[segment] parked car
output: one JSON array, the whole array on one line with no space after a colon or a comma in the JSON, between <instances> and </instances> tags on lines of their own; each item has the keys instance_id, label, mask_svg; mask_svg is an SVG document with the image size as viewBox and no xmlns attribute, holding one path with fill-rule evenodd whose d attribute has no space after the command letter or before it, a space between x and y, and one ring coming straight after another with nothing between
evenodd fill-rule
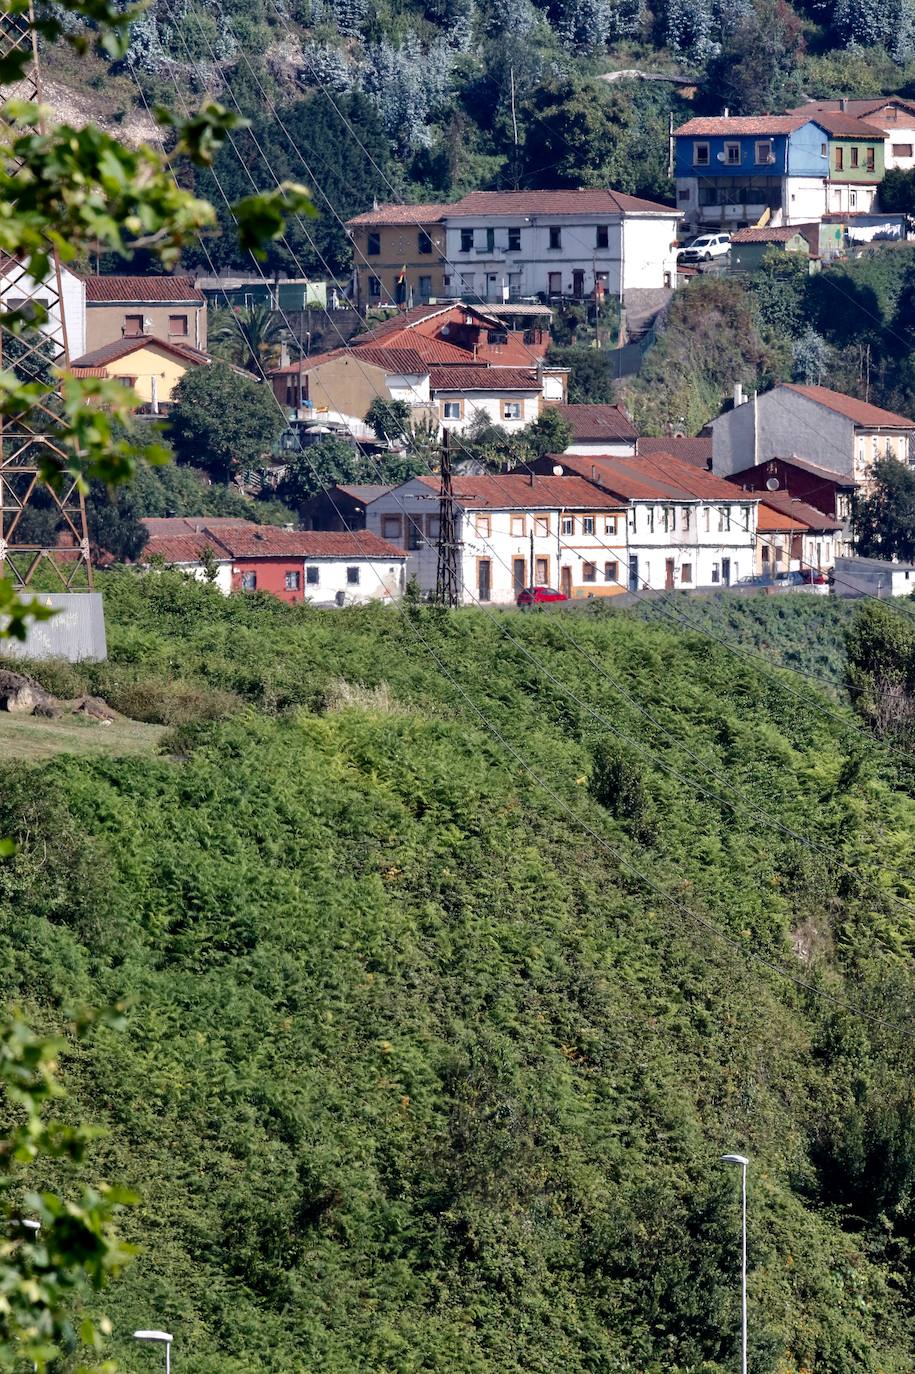
<instances>
[{"instance_id":1,"label":"parked car","mask_svg":"<svg viewBox=\"0 0 915 1374\"><path fill-rule=\"evenodd\" d=\"M804 568L806 569L775 573L775 582L776 586L796 588L811 587L817 592L823 594L828 593L829 587L829 580L827 575L813 568Z\"/></svg>"},{"instance_id":2,"label":"parked car","mask_svg":"<svg viewBox=\"0 0 915 1374\"><path fill-rule=\"evenodd\" d=\"M677 260L682 262L709 261L715 258L727 255L731 250L731 235L726 233L708 233L697 237L677 253Z\"/></svg>"},{"instance_id":3,"label":"parked car","mask_svg":"<svg viewBox=\"0 0 915 1374\"><path fill-rule=\"evenodd\" d=\"M567 601L568 597L559 590L545 586L524 587L517 593L516 604L520 607L529 607L536 604Z\"/></svg>"},{"instance_id":4,"label":"parked car","mask_svg":"<svg viewBox=\"0 0 915 1374\"><path fill-rule=\"evenodd\" d=\"M735 585L740 586L766 586L773 585L773 580L771 576L766 573L761 575L750 575L739 578Z\"/></svg>"}]
</instances>

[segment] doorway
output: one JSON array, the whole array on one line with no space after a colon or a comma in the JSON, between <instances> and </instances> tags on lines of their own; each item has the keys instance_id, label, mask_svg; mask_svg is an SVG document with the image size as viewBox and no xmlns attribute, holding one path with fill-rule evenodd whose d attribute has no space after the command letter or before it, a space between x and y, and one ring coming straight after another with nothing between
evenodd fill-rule
<instances>
[{"instance_id":1,"label":"doorway","mask_svg":"<svg viewBox=\"0 0 915 1374\"><path fill-rule=\"evenodd\" d=\"M487 602L491 600L491 560L487 559L478 559L478 599L482 602Z\"/></svg>"},{"instance_id":2,"label":"doorway","mask_svg":"<svg viewBox=\"0 0 915 1374\"><path fill-rule=\"evenodd\" d=\"M515 557L512 562L513 586L515 594L521 591L526 585L526 559Z\"/></svg>"},{"instance_id":3,"label":"doorway","mask_svg":"<svg viewBox=\"0 0 915 1374\"><path fill-rule=\"evenodd\" d=\"M561 567L561 582L560 589L562 593L567 599L571 599L572 595L572 574L570 565Z\"/></svg>"},{"instance_id":4,"label":"doorway","mask_svg":"<svg viewBox=\"0 0 915 1374\"><path fill-rule=\"evenodd\" d=\"M637 592L639 588L639 575L638 556L631 554L629 562L629 575L628 584L630 592Z\"/></svg>"},{"instance_id":5,"label":"doorway","mask_svg":"<svg viewBox=\"0 0 915 1374\"><path fill-rule=\"evenodd\" d=\"M731 581L731 560L728 558L722 558L721 568L722 582L724 586L729 586Z\"/></svg>"},{"instance_id":6,"label":"doorway","mask_svg":"<svg viewBox=\"0 0 915 1374\"><path fill-rule=\"evenodd\" d=\"M550 272L548 275L548 294L551 296L560 296L562 292L562 276L561 272Z\"/></svg>"},{"instance_id":7,"label":"doorway","mask_svg":"<svg viewBox=\"0 0 915 1374\"><path fill-rule=\"evenodd\" d=\"M665 589L673 589L675 585L675 561L672 557L665 560Z\"/></svg>"},{"instance_id":8,"label":"doorway","mask_svg":"<svg viewBox=\"0 0 915 1374\"><path fill-rule=\"evenodd\" d=\"M583 298L584 294L584 285L585 275L583 270L575 269L572 274L573 282L573 295L575 299L579 300Z\"/></svg>"}]
</instances>

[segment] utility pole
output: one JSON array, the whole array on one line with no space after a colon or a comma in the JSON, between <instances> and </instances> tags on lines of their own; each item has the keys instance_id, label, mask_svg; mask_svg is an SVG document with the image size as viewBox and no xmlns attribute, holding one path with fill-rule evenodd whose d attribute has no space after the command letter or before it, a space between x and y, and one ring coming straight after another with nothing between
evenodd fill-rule
<instances>
[{"instance_id":1,"label":"utility pole","mask_svg":"<svg viewBox=\"0 0 915 1374\"><path fill-rule=\"evenodd\" d=\"M512 64L510 68L510 99L514 149L513 174L516 189L518 188L519 174L519 160L518 149L519 141L516 109L515 86L514 69Z\"/></svg>"},{"instance_id":2,"label":"utility pole","mask_svg":"<svg viewBox=\"0 0 915 1374\"><path fill-rule=\"evenodd\" d=\"M445 429L442 436L439 511L439 531L437 553L436 603L451 608L459 606L461 588L458 547L452 479L449 431Z\"/></svg>"}]
</instances>

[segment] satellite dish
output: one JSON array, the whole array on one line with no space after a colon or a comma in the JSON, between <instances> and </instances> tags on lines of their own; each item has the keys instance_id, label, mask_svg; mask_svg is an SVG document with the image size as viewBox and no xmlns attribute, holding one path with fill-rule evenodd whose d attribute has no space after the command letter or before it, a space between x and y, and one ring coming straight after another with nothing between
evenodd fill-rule
<instances>
[{"instance_id":1,"label":"satellite dish","mask_svg":"<svg viewBox=\"0 0 915 1374\"><path fill-rule=\"evenodd\" d=\"M771 492L778 490L780 485L778 477L770 477L766 482L766 489Z\"/></svg>"},{"instance_id":2,"label":"satellite dish","mask_svg":"<svg viewBox=\"0 0 915 1374\"><path fill-rule=\"evenodd\" d=\"M562 476L564 471L562 465L557 464L552 467L552 472L554 476Z\"/></svg>"},{"instance_id":3,"label":"satellite dish","mask_svg":"<svg viewBox=\"0 0 915 1374\"><path fill-rule=\"evenodd\" d=\"M671 437L678 439L682 439L686 437L685 431L679 429L674 431Z\"/></svg>"}]
</instances>

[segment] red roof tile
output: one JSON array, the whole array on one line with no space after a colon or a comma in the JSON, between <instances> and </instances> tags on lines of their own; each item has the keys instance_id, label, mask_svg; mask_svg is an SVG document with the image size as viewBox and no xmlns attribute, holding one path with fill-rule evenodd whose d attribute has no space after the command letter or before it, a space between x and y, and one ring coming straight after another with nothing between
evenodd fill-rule
<instances>
[{"instance_id":1,"label":"red roof tile","mask_svg":"<svg viewBox=\"0 0 915 1374\"><path fill-rule=\"evenodd\" d=\"M165 340L150 334L125 337L86 353L71 363L73 368L102 367L146 347L157 347L178 356L184 361L197 365L209 364L212 360L209 355L188 345Z\"/></svg>"},{"instance_id":2,"label":"red roof tile","mask_svg":"<svg viewBox=\"0 0 915 1374\"><path fill-rule=\"evenodd\" d=\"M841 522L825 514L806 502L790 496L788 492L782 491L770 492L766 491L760 498L759 515L759 529L772 529L799 528L834 532L843 529Z\"/></svg>"},{"instance_id":3,"label":"red roof tile","mask_svg":"<svg viewBox=\"0 0 915 1374\"><path fill-rule=\"evenodd\" d=\"M637 445L637 456L649 456L659 453L667 453L682 461L702 469L709 469L711 464L713 440L711 436L685 437L664 437L640 436Z\"/></svg>"},{"instance_id":4,"label":"red roof tile","mask_svg":"<svg viewBox=\"0 0 915 1374\"><path fill-rule=\"evenodd\" d=\"M199 562L206 547L212 549L217 558L226 561L229 555L216 538L201 534L169 534L151 535L141 554L141 560L145 563L154 557L161 557L167 563L195 564Z\"/></svg>"},{"instance_id":5,"label":"red roof tile","mask_svg":"<svg viewBox=\"0 0 915 1374\"><path fill-rule=\"evenodd\" d=\"M603 404L557 404L551 406L571 428L573 440L637 440L638 431L619 405Z\"/></svg>"},{"instance_id":6,"label":"red roof tile","mask_svg":"<svg viewBox=\"0 0 915 1374\"><path fill-rule=\"evenodd\" d=\"M429 365L430 388L433 392L448 391L466 392L471 391L541 391L542 383L535 369L516 368L475 364L459 366Z\"/></svg>"},{"instance_id":7,"label":"red roof tile","mask_svg":"<svg viewBox=\"0 0 915 1374\"><path fill-rule=\"evenodd\" d=\"M281 368L271 370L268 375L272 377L291 376L300 376L333 360L342 359L352 362L356 366L367 364L380 367L390 373L425 376L430 368L416 348L384 348L380 346L357 346L359 347L333 349L326 353L313 355Z\"/></svg>"},{"instance_id":8,"label":"red roof tile","mask_svg":"<svg viewBox=\"0 0 915 1374\"><path fill-rule=\"evenodd\" d=\"M822 386L805 385L784 383L785 387L851 420L858 426L867 427L915 428L915 422L911 419Z\"/></svg>"},{"instance_id":9,"label":"red roof tile","mask_svg":"<svg viewBox=\"0 0 915 1374\"><path fill-rule=\"evenodd\" d=\"M731 236L731 243L748 243L787 242L795 236L804 237L799 226L779 226L761 228L751 227L735 231Z\"/></svg>"},{"instance_id":10,"label":"red roof tile","mask_svg":"<svg viewBox=\"0 0 915 1374\"><path fill-rule=\"evenodd\" d=\"M144 551L144 561L156 553L173 562L196 562L206 544L212 548L219 559L291 558L404 558L404 550L370 532L294 531L234 518L174 518L147 518L142 521L151 534Z\"/></svg>"},{"instance_id":11,"label":"red roof tile","mask_svg":"<svg viewBox=\"0 0 915 1374\"><path fill-rule=\"evenodd\" d=\"M813 119L820 112L841 112L844 103L844 113L859 118L880 114L889 108L898 108L915 115L915 102L896 96L881 96L863 99L859 98L823 100L810 100L795 108L791 113L806 114Z\"/></svg>"},{"instance_id":12,"label":"red roof tile","mask_svg":"<svg viewBox=\"0 0 915 1374\"><path fill-rule=\"evenodd\" d=\"M613 190L597 188L580 188L560 190L478 191L470 193L458 202L442 207L445 216L449 219L455 217L489 215L517 215L582 214L591 216L595 214L646 213L677 216L681 213L673 207Z\"/></svg>"},{"instance_id":13,"label":"red roof tile","mask_svg":"<svg viewBox=\"0 0 915 1374\"><path fill-rule=\"evenodd\" d=\"M423 334L414 329L404 328L384 333L369 345L379 349L414 349L424 361L442 364L451 363L461 365L474 362L474 354L468 350L454 345L443 339ZM361 350L363 346L361 339L357 346Z\"/></svg>"},{"instance_id":14,"label":"red roof tile","mask_svg":"<svg viewBox=\"0 0 915 1374\"><path fill-rule=\"evenodd\" d=\"M702 135L709 136L733 134L738 135L760 136L791 133L811 120L811 115L795 112L787 115L736 116L720 117L699 117L691 119L674 130L675 135Z\"/></svg>"},{"instance_id":15,"label":"red roof tile","mask_svg":"<svg viewBox=\"0 0 915 1374\"><path fill-rule=\"evenodd\" d=\"M256 528L256 522L243 517L183 516L171 516L169 517L143 517L141 522L147 529L151 537L192 534L197 534L208 529L218 533L220 529L232 527Z\"/></svg>"},{"instance_id":16,"label":"red roof tile","mask_svg":"<svg viewBox=\"0 0 915 1374\"><path fill-rule=\"evenodd\" d=\"M150 276L104 275L82 277L85 284L87 303L123 303L156 302L173 303L204 302L205 298L202 292L195 286L193 278L188 276Z\"/></svg>"},{"instance_id":17,"label":"red roof tile","mask_svg":"<svg viewBox=\"0 0 915 1374\"><path fill-rule=\"evenodd\" d=\"M429 225L440 221L448 207L444 205L433 203L400 205L388 203L376 206L369 210L349 219L346 223L347 228L366 226Z\"/></svg>"},{"instance_id":18,"label":"red roof tile","mask_svg":"<svg viewBox=\"0 0 915 1374\"><path fill-rule=\"evenodd\" d=\"M650 455L618 457L610 455L558 455L554 460L565 468L572 468L588 480L597 482L618 495L632 499L724 500L732 501L741 499L741 493L736 493L733 485L689 462L676 458L668 452L657 452Z\"/></svg>"},{"instance_id":19,"label":"red roof tile","mask_svg":"<svg viewBox=\"0 0 915 1374\"><path fill-rule=\"evenodd\" d=\"M534 476L506 474L505 475L455 476L451 482L456 503L467 509L487 508L494 509L618 509L621 502L578 476ZM437 477L419 477L419 481L438 492L440 483Z\"/></svg>"}]
</instances>

